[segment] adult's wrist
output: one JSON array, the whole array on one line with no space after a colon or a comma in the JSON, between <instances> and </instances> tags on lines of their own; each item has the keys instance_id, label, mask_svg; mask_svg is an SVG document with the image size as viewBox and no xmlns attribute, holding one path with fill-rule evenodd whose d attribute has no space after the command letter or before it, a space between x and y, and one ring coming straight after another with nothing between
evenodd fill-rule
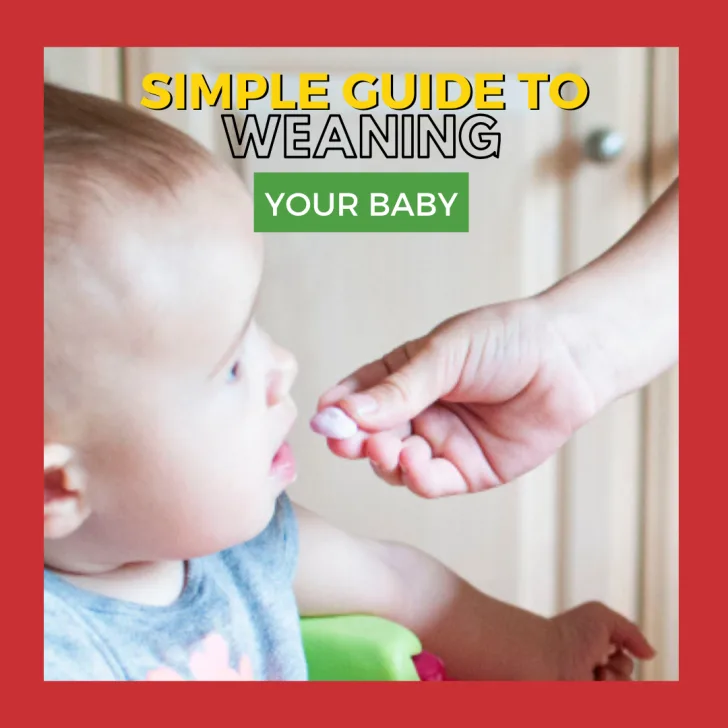
<instances>
[{"instance_id":1,"label":"adult's wrist","mask_svg":"<svg viewBox=\"0 0 728 728\"><path fill-rule=\"evenodd\" d=\"M555 335L566 348L577 370L593 396L595 411L600 410L623 394L624 378L621 373L620 360L627 343L618 321L619 312L611 310L608 302L595 300L588 292L589 284L581 279L583 271L565 279L536 297L545 318Z\"/></svg>"}]
</instances>

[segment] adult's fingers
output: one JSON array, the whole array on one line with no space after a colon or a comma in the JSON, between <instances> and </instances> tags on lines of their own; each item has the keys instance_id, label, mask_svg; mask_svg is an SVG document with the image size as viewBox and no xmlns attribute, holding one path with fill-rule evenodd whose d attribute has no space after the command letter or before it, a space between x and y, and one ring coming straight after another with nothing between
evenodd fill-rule
<instances>
[{"instance_id":1,"label":"adult's fingers","mask_svg":"<svg viewBox=\"0 0 728 728\"><path fill-rule=\"evenodd\" d=\"M407 422L397 428L373 435L360 430L347 439L327 439L327 443L331 452L340 457L347 459L359 459L372 456L369 449L374 447L373 452L377 453L383 438L386 447L392 449L393 445L399 444L397 451L397 456L401 447L401 441L412 433L411 423ZM378 460L375 453L374 460Z\"/></svg>"},{"instance_id":2,"label":"adult's fingers","mask_svg":"<svg viewBox=\"0 0 728 728\"><path fill-rule=\"evenodd\" d=\"M414 493L424 498L431 499L460 494L468 493L468 486L462 474L452 462L443 458L427 458L420 448L403 452L400 462L403 483Z\"/></svg>"},{"instance_id":3,"label":"adult's fingers","mask_svg":"<svg viewBox=\"0 0 728 728\"><path fill-rule=\"evenodd\" d=\"M448 351L449 345L433 338L409 343L398 348L382 359L380 366L373 365L365 371L361 370L354 376L359 388L353 393L347 394L335 402L365 430L370 431L389 429L412 419L454 388L460 378L464 359ZM367 381L376 374L381 375L383 370L388 373L372 386ZM345 388L350 387L349 383L345 381Z\"/></svg>"},{"instance_id":4,"label":"adult's fingers","mask_svg":"<svg viewBox=\"0 0 728 728\"><path fill-rule=\"evenodd\" d=\"M319 398L317 405L318 411L330 406L334 405L347 396L359 391L370 388L384 380L390 372L382 358L364 365L328 390Z\"/></svg>"}]
</instances>

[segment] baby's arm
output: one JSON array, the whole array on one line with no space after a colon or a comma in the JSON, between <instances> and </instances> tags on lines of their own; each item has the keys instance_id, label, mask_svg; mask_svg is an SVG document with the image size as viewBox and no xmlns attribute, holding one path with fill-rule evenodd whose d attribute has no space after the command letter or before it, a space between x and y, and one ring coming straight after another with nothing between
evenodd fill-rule
<instances>
[{"instance_id":1,"label":"baby's arm","mask_svg":"<svg viewBox=\"0 0 728 728\"><path fill-rule=\"evenodd\" d=\"M434 559L411 547L357 538L334 527L315 515L296 506L299 521L300 553L295 585L299 609L304 616L356 613L373 614L396 622L412 630L422 640L423 648L443 658L449 676L455 679L526 679L530 674L536 679L550 679L549 657L555 646L549 620L502 603L483 595Z\"/></svg>"},{"instance_id":2,"label":"baby's arm","mask_svg":"<svg viewBox=\"0 0 728 728\"><path fill-rule=\"evenodd\" d=\"M376 615L396 622L410 629L421 639L424 649L443 658L449 678L463 680L533 680L588 679L598 664L607 662L610 644L617 643L641 657L651 656L649 647L636 627L601 605L588 605L586 616L582 607L555 619L547 619L493 599L481 593L434 559L414 548L355 537L332 526L313 514L297 506L300 538L300 554L295 586L300 613L304 616L360 613Z\"/></svg>"}]
</instances>

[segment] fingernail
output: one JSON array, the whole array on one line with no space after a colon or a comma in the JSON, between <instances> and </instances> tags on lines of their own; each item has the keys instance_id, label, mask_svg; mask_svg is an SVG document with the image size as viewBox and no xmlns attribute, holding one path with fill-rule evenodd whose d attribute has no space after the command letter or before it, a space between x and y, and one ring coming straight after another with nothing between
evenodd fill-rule
<instances>
[{"instance_id":1,"label":"fingernail","mask_svg":"<svg viewBox=\"0 0 728 728\"><path fill-rule=\"evenodd\" d=\"M345 400L356 414L359 415L369 414L375 411L378 407L378 403L372 396L365 394L355 394L348 397Z\"/></svg>"}]
</instances>

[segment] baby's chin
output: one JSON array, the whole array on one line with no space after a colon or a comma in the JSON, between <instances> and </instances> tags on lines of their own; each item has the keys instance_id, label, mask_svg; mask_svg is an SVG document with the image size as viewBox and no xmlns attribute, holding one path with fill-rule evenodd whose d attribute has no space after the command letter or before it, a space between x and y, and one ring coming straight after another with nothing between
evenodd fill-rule
<instances>
[{"instance_id":1,"label":"baby's chin","mask_svg":"<svg viewBox=\"0 0 728 728\"><path fill-rule=\"evenodd\" d=\"M234 524L224 533L213 524L205 533L199 533L199 539L190 538L185 554L175 557L181 560L188 560L194 558L200 558L224 551L252 540L261 534L271 522L275 513L276 499L272 499L267 509L259 506L255 514L249 513L242 516L239 522ZM229 520L229 514L225 514L225 520Z\"/></svg>"}]
</instances>

